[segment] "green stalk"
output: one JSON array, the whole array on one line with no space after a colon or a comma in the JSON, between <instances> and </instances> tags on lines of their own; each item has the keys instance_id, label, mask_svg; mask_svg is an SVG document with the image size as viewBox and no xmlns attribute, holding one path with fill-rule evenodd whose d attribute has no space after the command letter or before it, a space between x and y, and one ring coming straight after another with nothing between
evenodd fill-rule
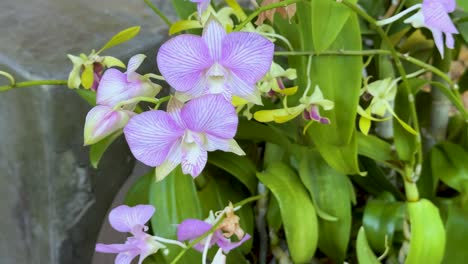
<instances>
[{"instance_id":1,"label":"green stalk","mask_svg":"<svg viewBox=\"0 0 468 264\"><path fill-rule=\"evenodd\" d=\"M404 87L409 95L408 102L414 128L419 134L416 137L416 164L411 164L412 170L405 170L404 180L407 199L418 200L419 198L416 185L413 179L419 178L420 169L422 165L422 157L423 157L421 140L419 123L416 110L415 101L403 65L399 56L388 37L383 30L383 29L377 26L377 21L356 5L346 0L342 0L341 2L367 21L374 27L385 43L388 47L393 58L398 71L403 81Z\"/></svg>"},{"instance_id":2,"label":"green stalk","mask_svg":"<svg viewBox=\"0 0 468 264\"><path fill-rule=\"evenodd\" d=\"M160 17L170 28L172 25L172 23L155 5L150 2L150 0L144 0L144 2Z\"/></svg>"},{"instance_id":3,"label":"green stalk","mask_svg":"<svg viewBox=\"0 0 468 264\"><path fill-rule=\"evenodd\" d=\"M0 92L18 88L22 88L29 87L47 85L67 85L67 80L37 80L35 81L30 81L20 82L13 84L8 85L0 86Z\"/></svg>"}]
</instances>

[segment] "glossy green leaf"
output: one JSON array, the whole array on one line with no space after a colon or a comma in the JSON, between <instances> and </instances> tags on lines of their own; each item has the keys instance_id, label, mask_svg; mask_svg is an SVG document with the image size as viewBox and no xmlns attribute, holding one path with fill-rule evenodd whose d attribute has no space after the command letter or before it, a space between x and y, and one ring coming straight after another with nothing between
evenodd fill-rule
<instances>
[{"instance_id":1,"label":"glossy green leaf","mask_svg":"<svg viewBox=\"0 0 468 264\"><path fill-rule=\"evenodd\" d=\"M433 264L431 263L437 264L441 263L444 253L446 236L444 226L441 219L438 208L432 204L429 200L423 199L417 202L408 202L407 207L409 215L409 219L411 224L411 233L409 250L405 264L417 264L422 263Z\"/></svg>"},{"instance_id":2,"label":"glossy green leaf","mask_svg":"<svg viewBox=\"0 0 468 264\"><path fill-rule=\"evenodd\" d=\"M357 137L358 151L359 154L373 159L378 161L383 162L396 159L396 158L392 150L392 146L385 141L375 136L369 135L367 136L361 133L357 133Z\"/></svg>"},{"instance_id":3,"label":"glossy green leaf","mask_svg":"<svg viewBox=\"0 0 468 264\"><path fill-rule=\"evenodd\" d=\"M183 175L180 165L174 170L163 180L159 182L152 181L150 188L150 203L156 208L156 212L151 220L152 229L156 235L171 239L176 239L177 224L188 218L192 218L203 219L201 207L196 190L193 179L190 175ZM196 263L201 261L201 254L193 250L191 250L185 254L180 263ZM164 258L171 260L179 252L180 248L173 246L169 246L170 254Z\"/></svg>"},{"instance_id":4,"label":"glossy green leaf","mask_svg":"<svg viewBox=\"0 0 468 264\"><path fill-rule=\"evenodd\" d=\"M316 151L303 149L302 153L295 153L300 155L300 161L299 174L302 181L308 190L312 197L319 217L318 221L320 233L318 244L320 250L330 257L337 263L342 263L345 258L351 230L351 196L349 186L349 180L346 175L338 172L329 166L320 156ZM326 213L326 217L320 214L319 210Z\"/></svg>"},{"instance_id":5,"label":"glossy green leaf","mask_svg":"<svg viewBox=\"0 0 468 264\"><path fill-rule=\"evenodd\" d=\"M352 174L359 173L359 169L357 165L357 142L355 136L355 122L361 86L362 57L358 56L317 56L312 59L312 68L310 74L313 88L317 84L322 91L325 98L334 102L336 106L330 111L325 111L321 114L330 119L331 123L327 125L316 123L312 124L308 130L308 133L324 158L334 169L347 174ZM331 50L361 50L361 38L358 20L355 14L351 14L343 27L330 47ZM329 25L336 27L335 22ZM328 0L326 2L337 4ZM322 1L313 1L313 3L318 2Z\"/></svg>"},{"instance_id":6,"label":"glossy green leaf","mask_svg":"<svg viewBox=\"0 0 468 264\"><path fill-rule=\"evenodd\" d=\"M221 210L228 206L229 202L236 203L249 197L249 193L244 189L240 187L238 182L222 174L206 172L205 169L204 175L202 186L198 188L198 194L204 217L208 217L210 209L214 212ZM254 218L252 204L248 204L243 206L244 207L235 213L240 217L240 223L241 227L246 233L253 234L254 232ZM246 254L251 250L253 239L248 240L240 248L243 253Z\"/></svg>"},{"instance_id":7,"label":"glossy green leaf","mask_svg":"<svg viewBox=\"0 0 468 264\"><path fill-rule=\"evenodd\" d=\"M139 26L134 26L121 31L112 37L97 53L99 53L105 50L121 44L130 40L134 38L139 32L141 27Z\"/></svg>"},{"instance_id":8,"label":"glossy green leaf","mask_svg":"<svg viewBox=\"0 0 468 264\"><path fill-rule=\"evenodd\" d=\"M202 26L199 21L195 20L181 20L176 22L170 27L169 31L169 35L172 35L180 32L186 30L201 28L202 28Z\"/></svg>"},{"instance_id":9,"label":"glossy green leaf","mask_svg":"<svg viewBox=\"0 0 468 264\"><path fill-rule=\"evenodd\" d=\"M153 181L155 180L153 171L151 171L146 174L138 178L136 182L134 183L133 184L127 192L124 199L124 203L129 206L134 206L140 204L148 204L149 202L149 195L150 187Z\"/></svg>"},{"instance_id":10,"label":"glossy green leaf","mask_svg":"<svg viewBox=\"0 0 468 264\"><path fill-rule=\"evenodd\" d=\"M114 133L103 139L95 144L91 145L89 153L90 161L93 168L98 168L99 161L100 161L103 155L107 149L122 133L122 131L121 131Z\"/></svg>"},{"instance_id":11,"label":"glossy green leaf","mask_svg":"<svg viewBox=\"0 0 468 264\"><path fill-rule=\"evenodd\" d=\"M461 147L455 144L448 142L444 142L433 148L431 152L431 160L432 174L436 177L441 179L444 183L460 192L468 193L468 153Z\"/></svg>"},{"instance_id":12,"label":"glossy green leaf","mask_svg":"<svg viewBox=\"0 0 468 264\"><path fill-rule=\"evenodd\" d=\"M274 143L282 147L286 150L289 149L290 143L284 134L283 134L276 129L270 126L259 123L255 121L249 121L243 118L239 118L239 124L236 136L236 139L242 139L255 141L260 142L262 141Z\"/></svg>"},{"instance_id":13,"label":"glossy green leaf","mask_svg":"<svg viewBox=\"0 0 468 264\"><path fill-rule=\"evenodd\" d=\"M313 36L314 50L317 52L321 52L328 49L336 39L346 24L352 12L351 10L342 4L335 1L325 0L315 0L310 2L311 10L312 38ZM356 0L349 1L356 4L357 0Z\"/></svg>"},{"instance_id":14,"label":"glossy green leaf","mask_svg":"<svg viewBox=\"0 0 468 264\"><path fill-rule=\"evenodd\" d=\"M267 220L268 226L276 232L281 228L282 224L281 214L279 206L277 199L273 196L271 196L269 201L266 218Z\"/></svg>"},{"instance_id":15,"label":"glossy green leaf","mask_svg":"<svg viewBox=\"0 0 468 264\"><path fill-rule=\"evenodd\" d=\"M196 12L196 4L192 2L188 1L172 0L171 1L171 2L179 18L184 19L188 18L192 13Z\"/></svg>"},{"instance_id":16,"label":"glossy green leaf","mask_svg":"<svg viewBox=\"0 0 468 264\"><path fill-rule=\"evenodd\" d=\"M460 8L464 9L465 12L468 12L468 2L465 0L457 0L457 6Z\"/></svg>"},{"instance_id":17,"label":"glossy green leaf","mask_svg":"<svg viewBox=\"0 0 468 264\"><path fill-rule=\"evenodd\" d=\"M396 202L392 200L372 200L367 203L364 213L363 220L363 225L366 231L367 239L370 245L376 252L381 253L385 252L386 247L385 240L387 239L389 245L393 244L392 243L395 232L402 230L405 216L405 210L404 203L400 202Z\"/></svg>"},{"instance_id":18,"label":"glossy green leaf","mask_svg":"<svg viewBox=\"0 0 468 264\"><path fill-rule=\"evenodd\" d=\"M446 241L445 254L442 263L446 264L465 263L468 258L468 251L466 248L468 244L468 208L460 208L453 204L449 206L448 218L445 226L446 230Z\"/></svg>"},{"instance_id":19,"label":"glossy green leaf","mask_svg":"<svg viewBox=\"0 0 468 264\"><path fill-rule=\"evenodd\" d=\"M251 194L256 193L257 183L258 181L256 177L256 170L255 166L252 161L245 156L239 156L232 153L217 151L209 154L208 162L224 170L229 173L235 177L247 187Z\"/></svg>"},{"instance_id":20,"label":"glossy green leaf","mask_svg":"<svg viewBox=\"0 0 468 264\"><path fill-rule=\"evenodd\" d=\"M379 264L380 262L373 252L368 243L365 230L363 226L359 229L356 246L358 262L361 264Z\"/></svg>"},{"instance_id":21,"label":"glossy green leaf","mask_svg":"<svg viewBox=\"0 0 468 264\"><path fill-rule=\"evenodd\" d=\"M257 177L272 191L278 201L280 209L289 249L292 258L295 263L304 263L310 261L317 247L318 231L318 226L316 213L312 202L307 191L294 171L287 166L281 163L270 165L265 172L257 173Z\"/></svg>"}]
</instances>

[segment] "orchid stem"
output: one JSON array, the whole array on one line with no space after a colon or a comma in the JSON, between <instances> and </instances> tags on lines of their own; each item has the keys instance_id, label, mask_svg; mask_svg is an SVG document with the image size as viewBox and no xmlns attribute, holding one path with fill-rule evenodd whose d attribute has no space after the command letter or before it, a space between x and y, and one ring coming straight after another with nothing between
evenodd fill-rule
<instances>
[{"instance_id":1,"label":"orchid stem","mask_svg":"<svg viewBox=\"0 0 468 264\"><path fill-rule=\"evenodd\" d=\"M150 2L150 0L144 0L144 1L159 17L170 27L172 26L172 22L163 14L161 10L158 9L155 5Z\"/></svg>"},{"instance_id":2,"label":"orchid stem","mask_svg":"<svg viewBox=\"0 0 468 264\"><path fill-rule=\"evenodd\" d=\"M281 7L285 7L292 4L303 1L304 0L283 0L285 1L270 4L268 5L262 6L249 15L249 16L236 27L235 27L234 31L239 31L242 29L251 21L261 13L265 11Z\"/></svg>"},{"instance_id":3,"label":"orchid stem","mask_svg":"<svg viewBox=\"0 0 468 264\"><path fill-rule=\"evenodd\" d=\"M411 164L411 167L415 173L408 174L409 170L405 170L405 175L403 175L405 183L405 189L407 193L407 199L418 200L419 198L416 185L413 179L419 178L420 169L422 165L422 159L423 155L422 150L421 133L413 94L404 68L399 55L393 46L391 41L381 27L378 26L377 21L356 5L346 0L342 0L341 2L372 25L385 43L386 43L395 62L396 67L402 79L404 86L409 97L408 100L409 108L414 128L418 133L416 136L416 164Z\"/></svg>"},{"instance_id":4,"label":"orchid stem","mask_svg":"<svg viewBox=\"0 0 468 264\"><path fill-rule=\"evenodd\" d=\"M20 82L8 85L0 86L0 92L2 91L6 91L17 88L21 88L38 86L47 85L67 85L67 80L40 80L36 81L30 81Z\"/></svg>"}]
</instances>

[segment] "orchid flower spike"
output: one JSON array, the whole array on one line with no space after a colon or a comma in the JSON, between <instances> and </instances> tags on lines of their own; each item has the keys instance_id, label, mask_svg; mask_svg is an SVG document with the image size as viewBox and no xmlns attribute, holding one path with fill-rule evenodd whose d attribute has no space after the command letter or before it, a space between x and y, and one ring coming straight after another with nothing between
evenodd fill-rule
<instances>
[{"instance_id":1,"label":"orchid flower spike","mask_svg":"<svg viewBox=\"0 0 468 264\"><path fill-rule=\"evenodd\" d=\"M97 243L95 249L97 252L108 253L118 253L114 263L118 264L130 264L135 257L140 256L137 264L141 264L145 258L161 249L166 249L166 245L162 243L174 244L185 248L184 244L177 241L149 235L146 232L149 228L144 224L149 221L156 209L151 205L139 205L132 207L121 205L112 210L109 215L109 221L112 227L119 232L131 233L133 235L127 238L126 242L123 244L105 244Z\"/></svg>"},{"instance_id":2,"label":"orchid flower spike","mask_svg":"<svg viewBox=\"0 0 468 264\"><path fill-rule=\"evenodd\" d=\"M149 166L156 167L156 180L161 180L171 172L178 164L182 164L182 171L195 177L199 175L207 163L207 152L218 150L235 153L239 155L245 154L233 138L237 132L238 118L233 106L220 95L207 95L193 100L184 105L173 98L168 105L168 112L158 110L145 112L131 119L124 129L125 137L134 156L140 161Z\"/></svg>"},{"instance_id":3,"label":"orchid flower spike","mask_svg":"<svg viewBox=\"0 0 468 264\"><path fill-rule=\"evenodd\" d=\"M453 34L458 34L459 32L453 23L449 15L448 14L456 10L456 0L424 0L422 4L417 4L394 16L378 22L377 25L384 25L392 22L411 12L416 9L419 9L419 11L404 21L404 23L412 24L413 27L418 28L424 27L429 29L432 33L435 44L442 58L444 57L444 34L445 36L445 45L452 50L454 47L454 39Z\"/></svg>"},{"instance_id":4,"label":"orchid flower spike","mask_svg":"<svg viewBox=\"0 0 468 264\"><path fill-rule=\"evenodd\" d=\"M197 10L199 17L201 17L203 13L208 7L210 4L210 0L190 0L191 2L196 3L197 3Z\"/></svg>"},{"instance_id":5,"label":"orchid flower spike","mask_svg":"<svg viewBox=\"0 0 468 264\"><path fill-rule=\"evenodd\" d=\"M256 33L246 32L235 32L227 34L224 27L212 17L206 24L201 37L189 34L180 35L171 39L161 46L157 56L157 60L160 71L170 85L177 91L176 96L181 102L208 94L222 94L227 101L231 101L231 96L235 95L257 104L262 104L260 94L255 85L269 70L272 62L274 46L271 41Z\"/></svg>"},{"instance_id":6,"label":"orchid flower spike","mask_svg":"<svg viewBox=\"0 0 468 264\"><path fill-rule=\"evenodd\" d=\"M192 241L204 235L208 232L224 217L224 218L213 234L208 235L207 238L196 244L193 248L203 253L203 263L206 263L206 252L215 244L220 247L212 263L225 263L225 254L238 247L251 238L250 234L245 234L239 224L239 217L234 212L241 208L234 208L231 202L225 209L214 214L211 211L208 218L204 221L197 219L186 219L177 227L177 237L179 241ZM232 242L231 238L234 234L237 238L237 242Z\"/></svg>"},{"instance_id":7,"label":"orchid flower spike","mask_svg":"<svg viewBox=\"0 0 468 264\"><path fill-rule=\"evenodd\" d=\"M140 66L146 56L141 53L132 57L129 61L127 71L123 73L116 69L110 69L105 72L99 84L96 97L97 105L90 110L86 117L84 132L84 145L88 145L93 144L122 129L135 114L132 112L136 106L135 102L125 104L126 101L139 97L154 97L161 90L161 86L153 83L147 78L136 73L136 69Z\"/></svg>"}]
</instances>

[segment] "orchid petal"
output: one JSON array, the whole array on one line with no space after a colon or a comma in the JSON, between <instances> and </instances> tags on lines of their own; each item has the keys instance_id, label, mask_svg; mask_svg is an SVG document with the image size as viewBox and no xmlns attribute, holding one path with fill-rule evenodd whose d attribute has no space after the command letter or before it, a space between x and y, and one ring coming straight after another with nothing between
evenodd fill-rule
<instances>
[{"instance_id":1,"label":"orchid petal","mask_svg":"<svg viewBox=\"0 0 468 264\"><path fill-rule=\"evenodd\" d=\"M203 235L209 231L212 227L212 225L208 223L198 219L187 219L177 226L177 240L182 241L195 239Z\"/></svg>"},{"instance_id":2,"label":"orchid petal","mask_svg":"<svg viewBox=\"0 0 468 264\"><path fill-rule=\"evenodd\" d=\"M182 110L181 115L187 126L191 130L195 132L206 133L222 138L228 139L234 137L237 129L238 122L238 118L234 107L220 95L207 95L188 102Z\"/></svg>"},{"instance_id":3,"label":"orchid petal","mask_svg":"<svg viewBox=\"0 0 468 264\"><path fill-rule=\"evenodd\" d=\"M426 25L429 29L437 29L443 32L448 33L458 33L458 31L454 25L443 5L443 4L437 1L427 1L423 3L422 10L424 16L424 20Z\"/></svg>"},{"instance_id":4,"label":"orchid petal","mask_svg":"<svg viewBox=\"0 0 468 264\"><path fill-rule=\"evenodd\" d=\"M113 108L106 106L94 106L88 113L86 117L85 125L84 130L84 144L87 145L93 144L99 141L122 128L127 124L130 119L135 114L132 112L123 110L121 111L114 111Z\"/></svg>"},{"instance_id":5,"label":"orchid petal","mask_svg":"<svg viewBox=\"0 0 468 264\"><path fill-rule=\"evenodd\" d=\"M136 72L136 71L141 65L145 59L146 57L146 55L142 54L139 54L132 56L129 60L127 68L127 75L130 76L131 74Z\"/></svg>"},{"instance_id":6,"label":"orchid petal","mask_svg":"<svg viewBox=\"0 0 468 264\"><path fill-rule=\"evenodd\" d=\"M247 83L234 73L231 73L231 82L227 85L229 85L229 89L233 95L235 95L255 104L260 105L262 105L262 101L260 95L260 93L256 87L255 84L249 84Z\"/></svg>"},{"instance_id":7,"label":"orchid petal","mask_svg":"<svg viewBox=\"0 0 468 264\"><path fill-rule=\"evenodd\" d=\"M202 147L208 151L223 150L221 151L227 152L231 152L241 156L246 154L234 139L226 139L218 138L218 137L207 134L206 137L206 141L204 146Z\"/></svg>"},{"instance_id":8,"label":"orchid petal","mask_svg":"<svg viewBox=\"0 0 468 264\"><path fill-rule=\"evenodd\" d=\"M252 237L248 234L245 235L240 241L236 242L231 242L230 239L225 238L221 231L217 231L216 233L215 231L215 236L218 238L216 243L217 243L218 246L223 249L223 252L227 254L228 253L232 250L238 247L251 238Z\"/></svg>"},{"instance_id":9,"label":"orchid petal","mask_svg":"<svg viewBox=\"0 0 468 264\"><path fill-rule=\"evenodd\" d=\"M186 92L192 90L201 90L205 89L203 80L204 76L203 72L213 64L209 51L207 46L201 37L187 34L184 34L173 38L163 44L159 50L157 57L158 66L160 71L170 85L176 90L182 92Z\"/></svg>"},{"instance_id":10,"label":"orchid petal","mask_svg":"<svg viewBox=\"0 0 468 264\"><path fill-rule=\"evenodd\" d=\"M183 173L185 174L189 174L194 178L200 175L207 162L207 151L203 150L198 144L194 143L187 148L183 154L181 165Z\"/></svg>"},{"instance_id":11,"label":"orchid petal","mask_svg":"<svg viewBox=\"0 0 468 264\"><path fill-rule=\"evenodd\" d=\"M124 129L125 136L131 151L138 160L149 166L153 167L161 165L164 161L175 142L183 135L184 131L167 113L159 110L145 112L132 118Z\"/></svg>"},{"instance_id":12,"label":"orchid petal","mask_svg":"<svg viewBox=\"0 0 468 264\"><path fill-rule=\"evenodd\" d=\"M137 249L138 248L133 245L129 244L107 244L97 243L95 249L96 252L107 253L118 253L130 251Z\"/></svg>"},{"instance_id":13,"label":"orchid petal","mask_svg":"<svg viewBox=\"0 0 468 264\"><path fill-rule=\"evenodd\" d=\"M248 84L252 85L259 81L270 69L272 62L274 50L274 45L271 41L256 33L242 32L236 32L228 35L224 38L222 45L222 55L221 64Z\"/></svg>"},{"instance_id":14,"label":"orchid petal","mask_svg":"<svg viewBox=\"0 0 468 264\"><path fill-rule=\"evenodd\" d=\"M137 90L138 91L141 84L140 82L127 82L127 75L123 73L116 69L108 69L103 75L101 79L97 90L96 99L96 103L100 105L114 106L120 102L124 101L136 96L135 94Z\"/></svg>"},{"instance_id":15,"label":"orchid petal","mask_svg":"<svg viewBox=\"0 0 468 264\"><path fill-rule=\"evenodd\" d=\"M133 228L140 226L144 226L144 224L150 220L156 209L151 205L139 205L132 207L122 205L115 208L110 212L109 217L109 221L112 227L116 230L120 232L131 232Z\"/></svg>"},{"instance_id":16,"label":"orchid petal","mask_svg":"<svg viewBox=\"0 0 468 264\"><path fill-rule=\"evenodd\" d=\"M444 33L439 30L435 29L431 29L431 30L435 44L441 56L441 58L444 58L444 49L443 34Z\"/></svg>"},{"instance_id":17,"label":"orchid petal","mask_svg":"<svg viewBox=\"0 0 468 264\"><path fill-rule=\"evenodd\" d=\"M117 264L131 264L132 260L138 255L139 255L139 252L137 251L127 251L129 252L119 253L117 256L114 263Z\"/></svg>"},{"instance_id":18,"label":"orchid petal","mask_svg":"<svg viewBox=\"0 0 468 264\"><path fill-rule=\"evenodd\" d=\"M225 264L226 262L226 255L224 255L222 249L220 248L215 255L214 260L213 258L212 264Z\"/></svg>"},{"instance_id":19,"label":"orchid petal","mask_svg":"<svg viewBox=\"0 0 468 264\"><path fill-rule=\"evenodd\" d=\"M209 50L211 57L214 61L219 61L221 57L222 51L222 43L227 34L223 26L215 19L211 18L205 25L203 32L202 37L206 44Z\"/></svg>"},{"instance_id":20,"label":"orchid petal","mask_svg":"<svg viewBox=\"0 0 468 264\"><path fill-rule=\"evenodd\" d=\"M181 143L182 139L178 139L176 143L174 143L169 152L165 161L160 165L156 167L155 171L156 181L160 181L162 180L180 164L182 160L182 145Z\"/></svg>"}]
</instances>

